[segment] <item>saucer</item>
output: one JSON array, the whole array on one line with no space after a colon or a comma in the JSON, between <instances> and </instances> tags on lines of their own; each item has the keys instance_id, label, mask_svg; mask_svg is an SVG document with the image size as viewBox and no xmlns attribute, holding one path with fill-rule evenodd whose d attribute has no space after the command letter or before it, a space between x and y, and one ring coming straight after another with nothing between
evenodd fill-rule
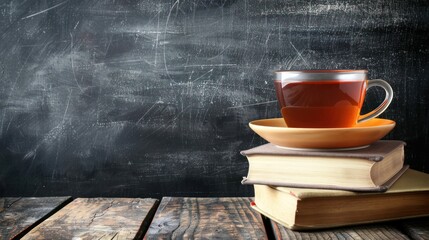
<instances>
[{"instance_id":1,"label":"saucer","mask_svg":"<svg viewBox=\"0 0 429 240\"><path fill-rule=\"evenodd\" d=\"M391 120L379 118L374 118L370 120L360 123L353 127L347 128L288 128L283 118L274 118L270 119L253 120L249 124L250 128L260 136L269 142L277 146L291 149L320 150L347 150L363 148L380 139L386 135L395 127L396 123Z\"/></svg>"}]
</instances>

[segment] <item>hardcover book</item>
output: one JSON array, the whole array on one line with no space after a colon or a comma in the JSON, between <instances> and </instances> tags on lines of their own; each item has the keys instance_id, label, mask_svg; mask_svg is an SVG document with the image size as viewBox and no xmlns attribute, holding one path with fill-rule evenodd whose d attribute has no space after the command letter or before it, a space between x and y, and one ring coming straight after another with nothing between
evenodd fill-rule
<instances>
[{"instance_id":1,"label":"hardcover book","mask_svg":"<svg viewBox=\"0 0 429 240\"><path fill-rule=\"evenodd\" d=\"M375 192L367 193L339 190L317 189L278 187L273 187L265 185L254 185L255 194L255 198L251 205L257 211L284 226L291 229L315 229L376 222L424 216L429 216L429 174L410 169L408 169L395 183L390 189L385 192Z\"/></svg>"},{"instance_id":2,"label":"hardcover book","mask_svg":"<svg viewBox=\"0 0 429 240\"><path fill-rule=\"evenodd\" d=\"M267 185L309 188L336 189L359 191L386 191L402 173L406 170L407 166L404 166L404 150L405 142L392 140L380 140L363 149L342 151L300 151L281 148L269 143L247 150L241 152L241 154L247 157L249 164L248 176L243 178L242 184L263 184Z\"/></svg>"}]
</instances>

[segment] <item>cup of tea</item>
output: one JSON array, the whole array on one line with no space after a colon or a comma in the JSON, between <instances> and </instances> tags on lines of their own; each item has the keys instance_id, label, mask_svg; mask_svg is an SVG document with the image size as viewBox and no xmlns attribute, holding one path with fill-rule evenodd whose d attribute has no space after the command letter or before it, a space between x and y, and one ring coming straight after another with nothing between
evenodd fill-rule
<instances>
[{"instance_id":1,"label":"cup of tea","mask_svg":"<svg viewBox=\"0 0 429 240\"><path fill-rule=\"evenodd\" d=\"M275 72L275 79L274 83L277 97L281 109L281 113L288 127L307 128L341 128L352 127L359 123L376 117L386 110L393 98L393 91L390 85L386 81L379 79L367 80L367 70L305 70L301 71L279 71ZM360 112L368 89L376 86L385 89L385 99L378 107L366 114L360 116Z\"/></svg>"}]
</instances>

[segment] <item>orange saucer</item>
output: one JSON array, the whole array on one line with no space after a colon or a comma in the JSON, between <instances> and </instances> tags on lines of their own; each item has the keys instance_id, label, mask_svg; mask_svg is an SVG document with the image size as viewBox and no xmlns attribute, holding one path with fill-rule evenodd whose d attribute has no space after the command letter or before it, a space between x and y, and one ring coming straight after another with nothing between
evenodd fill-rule
<instances>
[{"instance_id":1,"label":"orange saucer","mask_svg":"<svg viewBox=\"0 0 429 240\"><path fill-rule=\"evenodd\" d=\"M353 127L349 128L288 128L283 118L273 118L271 119L264 119L251 121L249 124L250 128L260 136L269 142L280 147L313 150L318 150L322 149L329 150L345 150L361 148L365 147L374 142L382 138L390 132L394 128L396 124L394 121L386 119L376 118L360 123Z\"/></svg>"}]
</instances>

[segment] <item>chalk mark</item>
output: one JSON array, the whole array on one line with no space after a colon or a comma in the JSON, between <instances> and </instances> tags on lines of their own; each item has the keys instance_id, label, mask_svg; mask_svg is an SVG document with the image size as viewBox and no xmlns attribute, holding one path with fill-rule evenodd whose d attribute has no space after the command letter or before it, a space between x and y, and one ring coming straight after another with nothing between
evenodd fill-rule
<instances>
[{"instance_id":1,"label":"chalk mark","mask_svg":"<svg viewBox=\"0 0 429 240\"><path fill-rule=\"evenodd\" d=\"M159 127L146 136L146 138L151 139L149 138L156 134L164 128L164 131L171 127L172 127L172 123L178 119L184 112L190 108L191 108L191 105L189 105L186 107L181 111L176 114L177 115L165 124L167 125L163 125Z\"/></svg>"},{"instance_id":2,"label":"chalk mark","mask_svg":"<svg viewBox=\"0 0 429 240\"><path fill-rule=\"evenodd\" d=\"M105 54L107 57L107 54L110 48L110 46L112 42L112 34L109 38L106 49L105 50Z\"/></svg>"},{"instance_id":3,"label":"chalk mark","mask_svg":"<svg viewBox=\"0 0 429 240\"><path fill-rule=\"evenodd\" d=\"M192 83L200 79L207 74L213 72L214 69L212 67L212 69L203 74L194 80L191 81Z\"/></svg>"},{"instance_id":4,"label":"chalk mark","mask_svg":"<svg viewBox=\"0 0 429 240\"><path fill-rule=\"evenodd\" d=\"M301 52L298 51L298 50L290 40L289 42L290 44L294 49L296 51L298 55L303 61L308 68L310 68L310 66L304 58L301 53Z\"/></svg>"},{"instance_id":5,"label":"chalk mark","mask_svg":"<svg viewBox=\"0 0 429 240\"><path fill-rule=\"evenodd\" d=\"M73 37L72 33L70 33L71 41L70 53L71 65L73 76L76 83L81 92L83 93L83 90L77 80L74 66L73 53Z\"/></svg>"},{"instance_id":6,"label":"chalk mark","mask_svg":"<svg viewBox=\"0 0 429 240\"><path fill-rule=\"evenodd\" d=\"M67 0L51 7L36 13L30 15L25 17L21 18L21 20L27 19L38 15L46 12L53 9L58 7L66 3L67 2L69 1Z\"/></svg>"},{"instance_id":7,"label":"chalk mark","mask_svg":"<svg viewBox=\"0 0 429 240\"><path fill-rule=\"evenodd\" d=\"M273 101L267 101L265 102L250 104L237 106L231 107L226 108L229 109L242 108L251 106L262 105L269 104L277 102L277 100L271 100Z\"/></svg>"},{"instance_id":8,"label":"chalk mark","mask_svg":"<svg viewBox=\"0 0 429 240\"><path fill-rule=\"evenodd\" d=\"M68 107L69 109L70 102L72 95L73 89L70 89L70 90L67 103L63 116L62 120L62 124L64 124L67 112L68 112Z\"/></svg>"},{"instance_id":9,"label":"chalk mark","mask_svg":"<svg viewBox=\"0 0 429 240\"><path fill-rule=\"evenodd\" d=\"M229 45L225 47L220 53L213 57L206 59L208 60L212 60L222 55L222 54L231 46Z\"/></svg>"},{"instance_id":10,"label":"chalk mark","mask_svg":"<svg viewBox=\"0 0 429 240\"><path fill-rule=\"evenodd\" d=\"M141 120L143 120L144 117L158 104L162 104L165 102L159 101L155 102L141 117L136 123L137 124L139 124Z\"/></svg>"},{"instance_id":11,"label":"chalk mark","mask_svg":"<svg viewBox=\"0 0 429 240\"><path fill-rule=\"evenodd\" d=\"M267 37L265 43L265 50L263 55L257 67L256 66L256 70L259 69L262 64L263 60L264 60L266 55L267 55L268 51L268 44L271 34L271 32L270 32Z\"/></svg>"},{"instance_id":12,"label":"chalk mark","mask_svg":"<svg viewBox=\"0 0 429 240\"><path fill-rule=\"evenodd\" d=\"M65 121L72 96L73 89L70 89L67 102L63 116L61 122L50 130L44 137L34 148L24 155L23 159L26 160L31 158L34 160L37 154L37 152L41 145L46 141L47 141L49 136L53 135L53 138L57 138L59 134L55 132L63 130L59 127L63 127L65 123Z\"/></svg>"},{"instance_id":13,"label":"chalk mark","mask_svg":"<svg viewBox=\"0 0 429 240\"><path fill-rule=\"evenodd\" d=\"M80 21L77 21L76 25L74 26L73 30L76 30L77 26L79 25Z\"/></svg>"},{"instance_id":14,"label":"chalk mark","mask_svg":"<svg viewBox=\"0 0 429 240\"><path fill-rule=\"evenodd\" d=\"M218 67L233 66L237 66L237 64L204 64L206 65L202 64L200 65L185 65L185 68L190 67L202 67L200 68L207 67Z\"/></svg>"},{"instance_id":15,"label":"chalk mark","mask_svg":"<svg viewBox=\"0 0 429 240\"><path fill-rule=\"evenodd\" d=\"M149 65L154 66L153 63L150 62L144 59L132 59L130 60L116 61L100 62L92 64L93 65L98 65L109 64L113 64L130 63L137 63L144 62L148 64Z\"/></svg>"},{"instance_id":16,"label":"chalk mark","mask_svg":"<svg viewBox=\"0 0 429 240\"><path fill-rule=\"evenodd\" d=\"M168 77L172 82L176 83L171 77L171 76L168 69L166 58L166 44L163 44L163 54L164 66L166 73ZM166 39L166 37L169 20L172 12L174 8L179 2L179 0L177 0L172 6L170 9L169 13L167 17L164 32L164 42Z\"/></svg>"},{"instance_id":17,"label":"chalk mark","mask_svg":"<svg viewBox=\"0 0 429 240\"><path fill-rule=\"evenodd\" d=\"M159 43L159 38L160 30L159 32L160 22L160 11L158 11L157 18L157 26L156 33L155 46L154 63L155 68L157 64L158 47Z\"/></svg>"}]
</instances>

